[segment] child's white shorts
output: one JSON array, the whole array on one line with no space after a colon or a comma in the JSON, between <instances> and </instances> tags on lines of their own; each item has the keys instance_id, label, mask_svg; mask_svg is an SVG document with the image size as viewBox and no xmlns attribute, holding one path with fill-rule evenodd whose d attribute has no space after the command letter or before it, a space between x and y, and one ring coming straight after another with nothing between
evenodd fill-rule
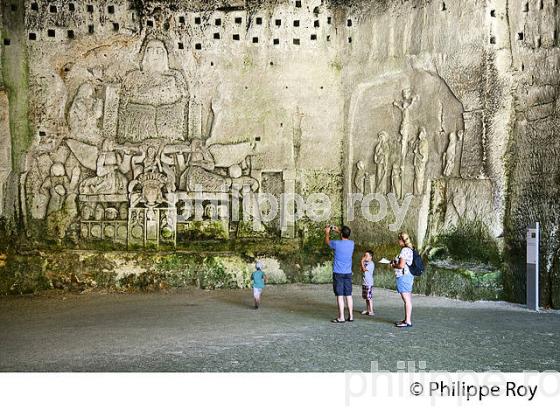
<instances>
[{"instance_id":1,"label":"child's white shorts","mask_svg":"<svg viewBox=\"0 0 560 410\"><path fill-rule=\"evenodd\" d=\"M261 288L253 288L253 296L256 298L260 296L262 292L263 289Z\"/></svg>"}]
</instances>

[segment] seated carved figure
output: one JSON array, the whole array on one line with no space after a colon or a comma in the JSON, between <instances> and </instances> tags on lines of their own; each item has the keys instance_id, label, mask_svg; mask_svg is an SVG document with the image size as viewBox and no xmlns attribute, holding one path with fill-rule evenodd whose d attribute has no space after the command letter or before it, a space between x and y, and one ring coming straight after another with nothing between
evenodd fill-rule
<instances>
[{"instance_id":1,"label":"seated carved figure","mask_svg":"<svg viewBox=\"0 0 560 410\"><path fill-rule=\"evenodd\" d=\"M106 139L103 144L102 151L98 157L96 167L96 176L84 180L80 187L80 194L126 194L128 181L125 173L129 171L130 167L130 155L118 153L115 149L113 140Z\"/></svg>"},{"instance_id":2,"label":"seated carved figure","mask_svg":"<svg viewBox=\"0 0 560 410\"><path fill-rule=\"evenodd\" d=\"M119 142L140 142L149 138L164 138L181 141L184 137L185 118L187 113L188 95L186 83L180 71L168 68L168 53L163 41L153 39L148 41L145 47L140 69L127 74L122 85L120 103L118 125L118 136Z\"/></svg>"},{"instance_id":3,"label":"seated carved figure","mask_svg":"<svg viewBox=\"0 0 560 410\"><path fill-rule=\"evenodd\" d=\"M181 189L191 192L195 191L212 192L227 192L231 186L232 180L228 177L215 172L215 165L211 154L205 146L201 139L193 139L191 142L190 151L187 155L186 165L186 169L181 176L180 181L180 185Z\"/></svg>"}]
</instances>

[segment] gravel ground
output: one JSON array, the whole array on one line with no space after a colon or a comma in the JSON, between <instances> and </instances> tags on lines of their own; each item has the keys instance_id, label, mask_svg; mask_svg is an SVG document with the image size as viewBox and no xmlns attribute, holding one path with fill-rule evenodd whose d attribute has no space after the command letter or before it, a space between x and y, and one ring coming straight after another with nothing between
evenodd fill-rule
<instances>
[{"instance_id":1,"label":"gravel ground","mask_svg":"<svg viewBox=\"0 0 560 410\"><path fill-rule=\"evenodd\" d=\"M267 287L263 295L263 304L260 310L253 310L251 290L176 290L165 293L107 294L102 293L70 294L49 293L37 296L9 297L0 298L0 371L87 371L290 372L336 372L348 370L370 371L372 360L380 371L400 371L399 362L408 361L408 370L420 367L440 371L487 371L560 370L560 316L559 312L531 313L521 306L500 302L466 302L437 297L414 296L413 328L396 329L392 322L403 318L402 303L397 293L383 289L374 290L376 317L362 317L361 289L354 287L355 319L353 323L331 324L337 312L331 285L284 285Z\"/></svg>"}]
</instances>

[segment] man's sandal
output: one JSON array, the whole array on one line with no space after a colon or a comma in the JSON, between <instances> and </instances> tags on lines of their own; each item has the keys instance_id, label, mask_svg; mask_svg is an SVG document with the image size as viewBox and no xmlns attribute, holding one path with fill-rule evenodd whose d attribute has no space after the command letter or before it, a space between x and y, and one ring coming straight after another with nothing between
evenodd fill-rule
<instances>
[{"instance_id":1,"label":"man's sandal","mask_svg":"<svg viewBox=\"0 0 560 410\"><path fill-rule=\"evenodd\" d=\"M331 319L331 323L345 323L345 322L343 319L342 321L337 318L332 320Z\"/></svg>"},{"instance_id":2,"label":"man's sandal","mask_svg":"<svg viewBox=\"0 0 560 410\"><path fill-rule=\"evenodd\" d=\"M401 328L408 327L412 327L412 324L411 323L401 322L401 323L394 325L397 327Z\"/></svg>"}]
</instances>

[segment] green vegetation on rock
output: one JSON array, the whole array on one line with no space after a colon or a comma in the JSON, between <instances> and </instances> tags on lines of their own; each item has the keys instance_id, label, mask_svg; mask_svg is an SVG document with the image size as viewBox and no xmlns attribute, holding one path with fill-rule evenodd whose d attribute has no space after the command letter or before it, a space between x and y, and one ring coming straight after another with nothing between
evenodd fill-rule
<instances>
[{"instance_id":1,"label":"green vegetation on rock","mask_svg":"<svg viewBox=\"0 0 560 410\"><path fill-rule=\"evenodd\" d=\"M431 252L433 257L440 257L446 254L456 261L477 261L483 263L488 263L498 267L501 263L501 257L497 242L492 236L486 226L481 221L469 221L461 220L458 224L437 237Z\"/></svg>"}]
</instances>

